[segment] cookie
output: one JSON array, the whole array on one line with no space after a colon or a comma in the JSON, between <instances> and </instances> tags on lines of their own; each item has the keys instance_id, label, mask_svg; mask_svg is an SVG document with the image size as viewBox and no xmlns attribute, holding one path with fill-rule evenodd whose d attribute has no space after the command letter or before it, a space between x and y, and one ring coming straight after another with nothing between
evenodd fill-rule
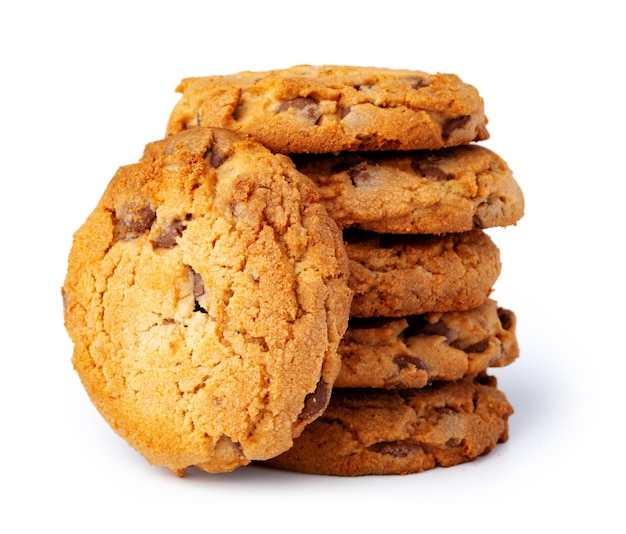
<instances>
[{"instance_id":1,"label":"cookie","mask_svg":"<svg viewBox=\"0 0 626 534\"><path fill-rule=\"evenodd\" d=\"M407 235L393 234L380 234L358 231L344 231L344 239L350 263L349 285L354 294L351 309L351 317L374 317L379 316L398 317L423 313L464 310L476 307L488 297L501 271L501 265L499 249L485 232L480 230L471 230L467 232L447 234L439 236L420 234Z\"/></svg>"},{"instance_id":2,"label":"cookie","mask_svg":"<svg viewBox=\"0 0 626 534\"><path fill-rule=\"evenodd\" d=\"M454 74L430 74L418 71L354 66L319 66L302 65L284 69L261 72L241 72L233 75L185 78L176 89L182 96L171 112L166 133L171 134L197 126L218 126L251 134L272 150L283 153L335 153L343 151L439 149L489 138L483 100L477 90Z\"/></svg>"},{"instance_id":3,"label":"cookie","mask_svg":"<svg viewBox=\"0 0 626 534\"><path fill-rule=\"evenodd\" d=\"M489 367L503 367L513 362L520 355L516 334L516 316L512 311L499 307L494 300L488 299L476 308L463 312L430 313L400 318L351 319L348 328L339 346L342 366L334 387L411 388L423 388L436 381L453 381L485 371Z\"/></svg>"},{"instance_id":4,"label":"cookie","mask_svg":"<svg viewBox=\"0 0 626 534\"><path fill-rule=\"evenodd\" d=\"M334 389L329 406L323 415L306 428L290 450L264 463L268 466L288 470L315 474L345 476L405 474L420 472L440 466L447 467L470 461L491 451L496 445L508 439L508 419L514 411L503 393L498 388L494 377L482 376L474 379L440 383L423 389L379 390L369 388L357 389Z\"/></svg>"},{"instance_id":5,"label":"cookie","mask_svg":"<svg viewBox=\"0 0 626 534\"><path fill-rule=\"evenodd\" d=\"M507 163L492 151L481 145L469 145L432 151L386 152L294 157L299 170L313 179L320 188L323 202L331 215L342 228L356 227L382 233L408 233L439 234L513 225L524 215L524 200L522 191Z\"/></svg>"},{"instance_id":6,"label":"cookie","mask_svg":"<svg viewBox=\"0 0 626 534\"><path fill-rule=\"evenodd\" d=\"M293 438L326 408L331 387L341 366L337 347L347 325L351 294L347 286L348 265L340 231L317 200L318 193L308 178L297 172L291 161L238 134L227 130L197 128L147 145L139 163L119 168L95 209L74 236L63 293L65 325L74 343L73 364L88 394L107 422L152 464L164 466L182 476L190 465L209 472L227 472L254 460L270 458L290 448Z\"/></svg>"}]
</instances>

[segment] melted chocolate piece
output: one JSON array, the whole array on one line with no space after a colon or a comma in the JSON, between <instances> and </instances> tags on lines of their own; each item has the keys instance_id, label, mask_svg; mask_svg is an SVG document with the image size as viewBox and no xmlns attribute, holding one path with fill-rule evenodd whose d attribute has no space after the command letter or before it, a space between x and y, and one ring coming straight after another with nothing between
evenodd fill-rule
<instances>
[{"instance_id":1,"label":"melted chocolate piece","mask_svg":"<svg viewBox=\"0 0 626 534\"><path fill-rule=\"evenodd\" d=\"M318 415L326 408L330 395L331 390L328 384L324 380L320 380L317 385L315 391L314 391L306 396L303 409L299 416L299 420L308 420Z\"/></svg>"},{"instance_id":2,"label":"melted chocolate piece","mask_svg":"<svg viewBox=\"0 0 626 534\"><path fill-rule=\"evenodd\" d=\"M414 366L418 369L428 371L428 369L424 362L420 358L412 356L402 355L398 355L393 360L396 366L401 370L406 368L410 366Z\"/></svg>"},{"instance_id":3,"label":"melted chocolate piece","mask_svg":"<svg viewBox=\"0 0 626 534\"><path fill-rule=\"evenodd\" d=\"M372 445L368 447L369 451L381 454L402 458L408 456L419 449L419 448L416 444L409 440L401 440L403 441L383 442Z\"/></svg>"},{"instance_id":4,"label":"melted chocolate piece","mask_svg":"<svg viewBox=\"0 0 626 534\"><path fill-rule=\"evenodd\" d=\"M463 350L467 353L481 353L485 351L489 346L489 341L490 340L486 339L469 346L461 350Z\"/></svg>"},{"instance_id":5,"label":"melted chocolate piece","mask_svg":"<svg viewBox=\"0 0 626 534\"><path fill-rule=\"evenodd\" d=\"M445 181L449 180L453 177L441 169L441 168L434 164L430 163L422 163L417 165L416 170L424 176L433 177L439 180Z\"/></svg>"},{"instance_id":6,"label":"melted chocolate piece","mask_svg":"<svg viewBox=\"0 0 626 534\"><path fill-rule=\"evenodd\" d=\"M175 219L160 232L153 241L153 245L158 248L172 248L177 244L176 239L182 235L185 228L184 222L179 219Z\"/></svg>"},{"instance_id":7,"label":"melted chocolate piece","mask_svg":"<svg viewBox=\"0 0 626 534\"><path fill-rule=\"evenodd\" d=\"M299 97L282 103L277 107L277 112L285 112L292 108L297 111L297 115L303 118L314 125L322 114L317 103L313 98L307 97Z\"/></svg>"},{"instance_id":8,"label":"melted chocolate piece","mask_svg":"<svg viewBox=\"0 0 626 534\"><path fill-rule=\"evenodd\" d=\"M500 321L503 328L508 331L512 329L513 323L513 319L512 314L509 310L502 308L498 308L497 313L498 313L498 317Z\"/></svg>"},{"instance_id":9,"label":"melted chocolate piece","mask_svg":"<svg viewBox=\"0 0 626 534\"><path fill-rule=\"evenodd\" d=\"M197 299L198 297L202 296L205 292L205 288L202 277L199 273L193 271L194 279L193 281L194 285L193 291L195 302L194 312L208 313L206 309L201 306Z\"/></svg>"},{"instance_id":10,"label":"melted chocolate piece","mask_svg":"<svg viewBox=\"0 0 626 534\"><path fill-rule=\"evenodd\" d=\"M454 130L462 128L469 122L471 118L469 115L458 117L448 120L443 126L442 133L442 137L444 140L448 140Z\"/></svg>"},{"instance_id":11,"label":"melted chocolate piece","mask_svg":"<svg viewBox=\"0 0 626 534\"><path fill-rule=\"evenodd\" d=\"M156 217L156 212L151 206L144 204L140 205L134 204L126 204L116 215L117 220L122 229L127 231L129 233L139 234L148 231Z\"/></svg>"},{"instance_id":12,"label":"melted chocolate piece","mask_svg":"<svg viewBox=\"0 0 626 534\"><path fill-rule=\"evenodd\" d=\"M223 150L216 144L215 144L205 153L204 158L206 162L213 168L217 168L221 166L228 158L227 153Z\"/></svg>"},{"instance_id":13,"label":"melted chocolate piece","mask_svg":"<svg viewBox=\"0 0 626 534\"><path fill-rule=\"evenodd\" d=\"M366 163L361 163L351 168L348 172L352 184L357 187L366 185L370 181L371 177Z\"/></svg>"},{"instance_id":14,"label":"melted chocolate piece","mask_svg":"<svg viewBox=\"0 0 626 534\"><path fill-rule=\"evenodd\" d=\"M406 338L417 335L438 335L446 337L448 336L450 330L443 321L439 321L433 324L429 323L419 316L415 316L409 320L409 326L405 331Z\"/></svg>"},{"instance_id":15,"label":"melted chocolate piece","mask_svg":"<svg viewBox=\"0 0 626 534\"><path fill-rule=\"evenodd\" d=\"M408 79L411 83L411 87L416 90L418 90L424 87L430 86L430 82L423 78L419 77L415 76L417 77L408 78Z\"/></svg>"}]
</instances>

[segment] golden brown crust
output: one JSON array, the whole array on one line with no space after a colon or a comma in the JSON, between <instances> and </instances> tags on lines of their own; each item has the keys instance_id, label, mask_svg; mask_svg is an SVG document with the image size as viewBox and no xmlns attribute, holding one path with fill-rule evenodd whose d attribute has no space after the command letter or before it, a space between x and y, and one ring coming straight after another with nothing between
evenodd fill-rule
<instances>
[{"instance_id":1,"label":"golden brown crust","mask_svg":"<svg viewBox=\"0 0 626 534\"><path fill-rule=\"evenodd\" d=\"M303 156L294 158L299 170L313 179L320 188L323 203L341 228L355 227L380 233L439 234L513 225L524 215L524 199L522 191L505 161L491 150L479 145L469 145L433 151L342 154L335 156Z\"/></svg>"},{"instance_id":2,"label":"golden brown crust","mask_svg":"<svg viewBox=\"0 0 626 534\"><path fill-rule=\"evenodd\" d=\"M74 237L63 294L66 327L75 345L73 363L90 397L110 425L153 464L162 465L181 475L192 464L209 472L229 471L254 459L269 458L289 448L293 438L324 409L341 362L335 350L346 327L351 295L347 285L347 259L338 228L317 201L317 193L309 179L297 172L288 158L271 154L266 148L231 131L197 128L148 145L139 163L119 168L96 208Z\"/></svg>"},{"instance_id":3,"label":"golden brown crust","mask_svg":"<svg viewBox=\"0 0 626 534\"><path fill-rule=\"evenodd\" d=\"M436 381L452 381L479 374L489 367L502 367L510 364L520 355L516 335L516 315L511 311L497 306L495 301L489 299L477 307L467 311L425 314L400 318L352 319L339 347L342 363L340 372L335 383L336 387L403 388L423 388Z\"/></svg>"},{"instance_id":4,"label":"golden brown crust","mask_svg":"<svg viewBox=\"0 0 626 534\"><path fill-rule=\"evenodd\" d=\"M503 393L497 389L495 378L483 376L476 379L467 379L434 385L424 389L385 390L365 389L335 389L328 408L323 416L308 426L290 450L263 464L282 469L316 474L346 476L404 474L420 472L439 466L447 467L470 461L492 450L496 444L508 440L508 418L514 411Z\"/></svg>"},{"instance_id":5,"label":"golden brown crust","mask_svg":"<svg viewBox=\"0 0 626 534\"><path fill-rule=\"evenodd\" d=\"M488 139L483 101L476 89L452 74L430 74L419 71L368 67L299 65L291 68L262 72L242 72L232 75L185 78L176 89L183 95L172 111L167 130L168 135L195 126L219 126L251 134L272 150L283 153L336 153L340 151L435 149Z\"/></svg>"},{"instance_id":6,"label":"golden brown crust","mask_svg":"<svg viewBox=\"0 0 626 534\"><path fill-rule=\"evenodd\" d=\"M398 317L429 312L468 310L481 304L489 295L501 271L499 249L484 231L472 230L467 232L448 234L440 236L420 235L377 234L366 232L343 232L350 264L349 285L354 294L351 310L351 317L375 317L379 316Z\"/></svg>"}]
</instances>

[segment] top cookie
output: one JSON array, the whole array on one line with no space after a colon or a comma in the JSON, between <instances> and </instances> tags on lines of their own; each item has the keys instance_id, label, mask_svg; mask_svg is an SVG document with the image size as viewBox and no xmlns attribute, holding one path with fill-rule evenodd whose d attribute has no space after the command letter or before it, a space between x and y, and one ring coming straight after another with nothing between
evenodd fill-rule
<instances>
[{"instance_id":1,"label":"top cookie","mask_svg":"<svg viewBox=\"0 0 626 534\"><path fill-rule=\"evenodd\" d=\"M211 472L228 471L257 459L270 458L289 448L294 437L324 410L340 366L337 345L347 326L351 295L347 287L347 259L338 227L316 200L318 194L308 178L297 172L287 156L275 155L261 145L227 130L197 128L148 145L139 163L119 168L94 211L75 235L63 290L65 325L75 345L73 363L91 399L111 426L153 464L165 466L181 476L189 465Z\"/></svg>"},{"instance_id":2,"label":"top cookie","mask_svg":"<svg viewBox=\"0 0 626 534\"><path fill-rule=\"evenodd\" d=\"M218 126L252 134L272 151L283 153L333 153L344 151L435 149L464 144L489 138L483 100L476 89L452 74L430 74L418 71L368 67L299 65L291 68L261 72L243 72L231 75L183 79L177 89L183 95L170 115L167 133L171 134L196 126Z\"/></svg>"}]
</instances>

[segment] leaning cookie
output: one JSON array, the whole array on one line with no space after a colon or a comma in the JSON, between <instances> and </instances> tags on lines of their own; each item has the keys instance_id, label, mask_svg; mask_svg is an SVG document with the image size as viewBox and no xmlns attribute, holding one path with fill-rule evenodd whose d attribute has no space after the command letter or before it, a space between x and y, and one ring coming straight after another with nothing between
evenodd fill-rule
<instances>
[{"instance_id":1,"label":"leaning cookie","mask_svg":"<svg viewBox=\"0 0 626 534\"><path fill-rule=\"evenodd\" d=\"M508 439L508 419L514 410L503 393L497 389L495 377L481 376L477 378L436 384L424 389L378 390L369 388L357 389L334 389L330 403L325 413L305 429L289 451L263 464L275 468L315 474L345 476L407 474L420 472L440 466L447 467L470 461L491 451L496 445Z\"/></svg>"},{"instance_id":2,"label":"leaning cookie","mask_svg":"<svg viewBox=\"0 0 626 534\"><path fill-rule=\"evenodd\" d=\"M336 153L340 151L437 149L442 147L460 145L489 138L483 100L476 89L453 74L429 74L420 71L350 66L321 66L300 65L291 68L261 72L241 72L234 75L185 78L176 89L183 95L172 111L166 133L171 134L196 126L218 126L252 134L273 151L284 153Z\"/></svg>"},{"instance_id":3,"label":"leaning cookie","mask_svg":"<svg viewBox=\"0 0 626 534\"><path fill-rule=\"evenodd\" d=\"M510 364L520 355L516 334L516 316L512 311L499 307L495 301L489 299L476 308L461 312L431 313L401 318L352 319L339 347L342 360L341 370L334 387L409 388L423 388L435 381L453 381L485 371L489 367L502 367Z\"/></svg>"},{"instance_id":4,"label":"leaning cookie","mask_svg":"<svg viewBox=\"0 0 626 534\"><path fill-rule=\"evenodd\" d=\"M354 294L351 309L351 317L398 317L429 312L440 312L472 309L482 303L489 295L501 271L501 265L499 249L485 232L480 230L473 230L466 232L454 233L437 236L421 234L404 235L351 231L344 232L344 239L350 263L349 285Z\"/></svg>"},{"instance_id":5,"label":"leaning cookie","mask_svg":"<svg viewBox=\"0 0 626 534\"><path fill-rule=\"evenodd\" d=\"M287 450L303 428L323 411L340 366L337 345L346 328L351 295L347 285L347 259L338 227L316 201L318 194L309 179L297 172L288 158L275 155L261 145L227 130L197 128L148 145L139 163L119 168L94 211L75 235L63 289L65 325L75 345L73 364L88 394L107 422L152 464L164 466L182 476L190 465L209 472L229 471L256 459L266 459Z\"/></svg>"},{"instance_id":6,"label":"leaning cookie","mask_svg":"<svg viewBox=\"0 0 626 534\"><path fill-rule=\"evenodd\" d=\"M468 145L433 151L341 154L334 156L294 156L298 169L314 180L320 188L323 202L331 215L342 228L356 227L381 233L438 234L513 225L524 215L524 199L522 191L507 163L494 152L480 145Z\"/></svg>"}]
</instances>

